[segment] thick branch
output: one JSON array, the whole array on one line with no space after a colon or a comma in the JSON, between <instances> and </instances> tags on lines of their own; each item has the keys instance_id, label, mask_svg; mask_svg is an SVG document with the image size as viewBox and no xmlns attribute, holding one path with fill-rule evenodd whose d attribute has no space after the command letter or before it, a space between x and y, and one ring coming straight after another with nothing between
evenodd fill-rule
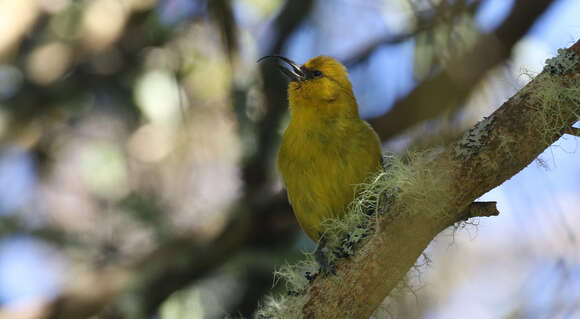
<instances>
[{"instance_id":1,"label":"thick branch","mask_svg":"<svg viewBox=\"0 0 580 319\"><path fill-rule=\"evenodd\" d=\"M384 214L377 231L350 259L342 260L337 263L337 276L318 277L308 289L305 296L306 302L302 310L302 318L368 318L412 266L431 240L445 228L465 218L465 208L481 195L499 185L528 165L544 150L561 136L563 130L577 121L580 113L580 67L576 64L574 68L558 74L542 73L489 117L476 125L460 140L450 145L434 159L423 166L417 182L422 195L436 192L435 200L428 201L432 205L425 207L426 200L416 193L402 193ZM580 54L580 40L570 50Z\"/></svg>"}]
</instances>

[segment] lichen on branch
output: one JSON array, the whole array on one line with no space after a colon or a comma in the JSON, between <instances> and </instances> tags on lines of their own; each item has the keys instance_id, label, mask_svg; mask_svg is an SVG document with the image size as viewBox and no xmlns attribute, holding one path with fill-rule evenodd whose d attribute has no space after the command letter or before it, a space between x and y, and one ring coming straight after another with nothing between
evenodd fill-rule
<instances>
[{"instance_id":1,"label":"lichen on branch","mask_svg":"<svg viewBox=\"0 0 580 319\"><path fill-rule=\"evenodd\" d=\"M499 185L529 164L547 147L557 140L569 127L580 119L580 62L576 57L580 51L580 41L570 49L559 51L559 58L548 60L546 69L491 115L479 123L462 138L440 152L423 152L392 158L386 170L379 173L358 189L359 194L349 207L349 213L345 219L328 221L325 235L331 249L342 249L347 237L353 256L336 259L336 275L320 276L303 280L304 270L299 267L286 267L286 279L299 278L298 292L268 302L258 313L258 318L368 318L409 270L432 239L444 229L466 218L466 213L476 215L497 215L494 204L485 204L483 208L469 206L481 195ZM304 265L315 265L312 259Z\"/></svg>"}]
</instances>

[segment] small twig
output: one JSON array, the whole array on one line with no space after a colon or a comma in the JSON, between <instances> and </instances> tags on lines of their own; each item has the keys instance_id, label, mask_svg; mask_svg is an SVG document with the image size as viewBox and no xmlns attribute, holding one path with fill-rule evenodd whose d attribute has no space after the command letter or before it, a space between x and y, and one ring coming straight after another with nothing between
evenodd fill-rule
<instances>
[{"instance_id":1,"label":"small twig","mask_svg":"<svg viewBox=\"0 0 580 319\"><path fill-rule=\"evenodd\" d=\"M566 134L572 135L578 137L580 137L580 128L576 128L576 127L571 126L563 130L563 133Z\"/></svg>"},{"instance_id":2,"label":"small twig","mask_svg":"<svg viewBox=\"0 0 580 319\"><path fill-rule=\"evenodd\" d=\"M496 206L498 202L472 202L464 211L461 215L464 216L462 220L466 220L470 218L477 217L483 217L498 216L499 212Z\"/></svg>"}]
</instances>

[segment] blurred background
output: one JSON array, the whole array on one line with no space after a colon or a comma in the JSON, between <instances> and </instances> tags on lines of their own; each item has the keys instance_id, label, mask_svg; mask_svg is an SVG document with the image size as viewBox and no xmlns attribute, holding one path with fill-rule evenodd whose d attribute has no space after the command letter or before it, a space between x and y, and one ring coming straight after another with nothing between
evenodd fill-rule
<instances>
[{"instance_id":1,"label":"blurred background","mask_svg":"<svg viewBox=\"0 0 580 319\"><path fill-rule=\"evenodd\" d=\"M541 71L545 59L580 39L580 2L576 0L326 0L0 0L0 299L0 318L156 318L160 319L250 317L267 293L284 290L273 282L272 272L283 264L295 262L315 246L299 228L290 210L274 162L281 134L288 120L285 80L271 63L255 64L260 56L277 53L301 63L320 54L335 56L347 65L363 117L380 133L385 152L401 153L407 150L445 145L493 110ZM397 290L376 313L376 318L580 318L580 157L577 137L565 136L522 172L481 198L497 202L501 215L442 232L428 248L420 266L409 273L409 287Z\"/></svg>"}]
</instances>

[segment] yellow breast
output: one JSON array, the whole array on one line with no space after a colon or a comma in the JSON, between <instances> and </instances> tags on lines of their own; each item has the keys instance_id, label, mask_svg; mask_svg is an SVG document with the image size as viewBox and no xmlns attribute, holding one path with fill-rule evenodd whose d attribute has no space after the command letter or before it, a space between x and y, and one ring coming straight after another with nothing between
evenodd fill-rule
<instances>
[{"instance_id":1,"label":"yellow breast","mask_svg":"<svg viewBox=\"0 0 580 319\"><path fill-rule=\"evenodd\" d=\"M278 157L278 166L286 185L289 198L298 221L310 238L318 240L322 230L321 223L326 219L332 217L340 217L344 215L346 206L352 201L355 195L355 186L363 182L368 176L379 168L381 157L379 141L373 130L364 122L357 118L347 120L331 121L321 124L326 127L315 126L308 129L295 125L291 122L283 136L282 143Z\"/></svg>"}]
</instances>

